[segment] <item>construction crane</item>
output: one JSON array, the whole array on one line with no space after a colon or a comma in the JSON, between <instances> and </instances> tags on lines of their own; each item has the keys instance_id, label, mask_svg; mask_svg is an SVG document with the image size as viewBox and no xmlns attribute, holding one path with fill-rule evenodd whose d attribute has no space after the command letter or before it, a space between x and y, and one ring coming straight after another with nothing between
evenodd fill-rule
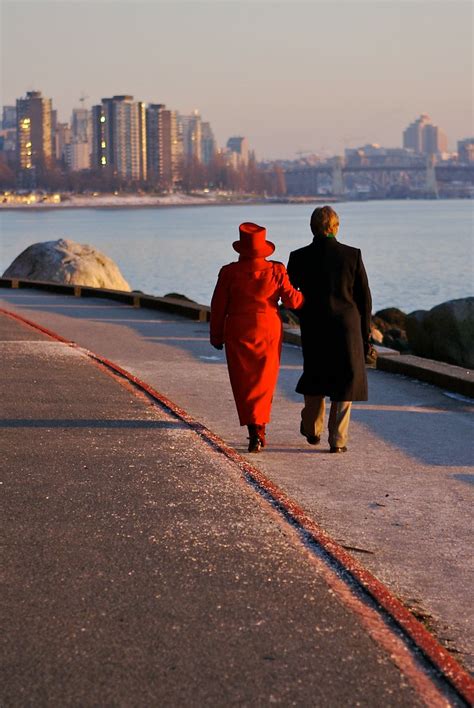
<instances>
[{"instance_id":1,"label":"construction crane","mask_svg":"<svg viewBox=\"0 0 474 708\"><path fill-rule=\"evenodd\" d=\"M81 102L81 107L84 107L84 101L90 97L83 92L82 92L79 98L80 104Z\"/></svg>"}]
</instances>

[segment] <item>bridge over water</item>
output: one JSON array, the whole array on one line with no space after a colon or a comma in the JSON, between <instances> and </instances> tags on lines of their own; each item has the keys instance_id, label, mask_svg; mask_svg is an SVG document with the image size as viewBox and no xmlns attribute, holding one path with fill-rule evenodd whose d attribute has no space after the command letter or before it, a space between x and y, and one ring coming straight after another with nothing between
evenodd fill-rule
<instances>
[{"instance_id":1,"label":"bridge over water","mask_svg":"<svg viewBox=\"0 0 474 708\"><path fill-rule=\"evenodd\" d=\"M367 165L346 163L342 158L316 166L305 165L286 170L285 175L287 194L306 196L316 195L322 190L335 196L341 195L349 191L365 191L382 196L404 191L421 193L437 197L441 190L445 192L457 188L467 196L471 196L474 189L474 165L466 164L436 164L432 160L412 162L400 162L392 164Z\"/></svg>"}]
</instances>

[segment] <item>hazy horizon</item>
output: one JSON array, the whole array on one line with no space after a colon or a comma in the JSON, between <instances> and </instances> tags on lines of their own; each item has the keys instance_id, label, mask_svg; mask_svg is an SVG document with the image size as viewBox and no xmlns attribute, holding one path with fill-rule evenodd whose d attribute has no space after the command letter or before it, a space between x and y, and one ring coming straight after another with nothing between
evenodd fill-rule
<instances>
[{"instance_id":1,"label":"hazy horizon","mask_svg":"<svg viewBox=\"0 0 474 708\"><path fill-rule=\"evenodd\" d=\"M342 155L344 148L375 142L387 147L401 147L403 129L424 112L447 134L449 149L454 150L458 140L472 136L472 4L467 0L329 0L277 2L263 0L124 2L117 0L3 0L1 105L11 105L28 90L36 89L52 99L60 120L67 122L82 93L88 95L85 105L90 107L106 96L131 93L138 100L163 103L185 115L198 108L204 120L210 122L220 147L233 135L245 135L259 159L296 158L299 151Z\"/></svg>"}]
</instances>

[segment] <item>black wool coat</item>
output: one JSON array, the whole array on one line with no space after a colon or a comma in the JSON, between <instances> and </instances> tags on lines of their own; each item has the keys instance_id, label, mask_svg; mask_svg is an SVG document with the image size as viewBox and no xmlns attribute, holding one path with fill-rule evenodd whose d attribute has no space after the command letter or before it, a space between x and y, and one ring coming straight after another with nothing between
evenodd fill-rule
<instances>
[{"instance_id":1,"label":"black wool coat","mask_svg":"<svg viewBox=\"0 0 474 708\"><path fill-rule=\"evenodd\" d=\"M367 400L368 396L365 356L370 335L372 301L367 277L360 250L340 243L335 238L315 237L312 244L291 252L287 269L292 286L301 290L305 297L304 307L296 312L300 320L303 357L303 373L295 390L301 394L329 396L333 401L348 401Z\"/></svg>"}]
</instances>

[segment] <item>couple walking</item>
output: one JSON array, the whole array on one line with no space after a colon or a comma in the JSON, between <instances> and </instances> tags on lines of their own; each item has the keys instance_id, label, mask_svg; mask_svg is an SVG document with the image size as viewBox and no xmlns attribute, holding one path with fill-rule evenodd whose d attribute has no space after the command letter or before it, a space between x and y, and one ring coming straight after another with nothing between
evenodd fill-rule
<instances>
[{"instance_id":1,"label":"couple walking","mask_svg":"<svg viewBox=\"0 0 474 708\"><path fill-rule=\"evenodd\" d=\"M330 206L315 208L309 224L314 237L312 243L291 253L287 271L282 263L267 260L276 247L266 239L266 229L253 223L244 223L239 226L240 239L232 244L239 255L239 260L224 266L220 272L211 303L210 341L215 348L222 349L224 344L231 385L241 425L247 425L249 432L249 452L259 452L265 445L265 426L269 422L273 394L277 381L282 341L282 325L278 309L279 300L287 308L296 310L300 320L303 361L303 372L295 391L304 395L304 406L301 413L300 431L310 445L318 445L323 430L326 396L332 400L328 423L330 451L335 453L347 451L348 428L352 401L368 399L365 359L369 346L371 311L371 296L360 250L337 242L339 217Z\"/></svg>"}]
</instances>

